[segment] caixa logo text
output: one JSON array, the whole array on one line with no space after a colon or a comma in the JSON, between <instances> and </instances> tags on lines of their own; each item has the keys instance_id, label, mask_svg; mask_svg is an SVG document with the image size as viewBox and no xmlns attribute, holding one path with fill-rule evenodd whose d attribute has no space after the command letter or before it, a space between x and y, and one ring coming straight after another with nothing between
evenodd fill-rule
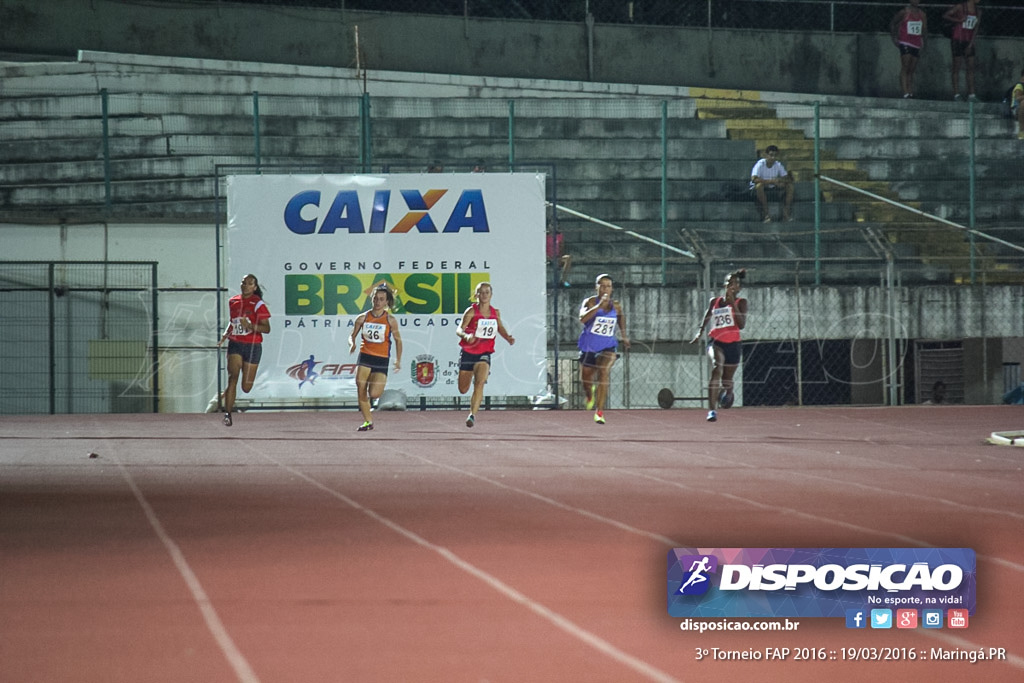
<instances>
[{"instance_id":1,"label":"caixa logo text","mask_svg":"<svg viewBox=\"0 0 1024 683\"><path fill-rule=\"evenodd\" d=\"M954 564L943 564L932 569L925 561L910 565L902 564L883 565L855 564L846 566L835 564L817 566L806 564L795 564L747 565L727 564L720 566L720 577L719 590L771 591L782 590L795 590L802 585L811 585L822 591L842 590L846 591L881 590L892 592L916 589L948 591L958 588L963 580L963 568Z\"/></svg>"},{"instance_id":2,"label":"caixa logo text","mask_svg":"<svg viewBox=\"0 0 1024 683\"><path fill-rule=\"evenodd\" d=\"M488 233L489 228L482 190L476 189L463 190L453 208L434 216L430 213L449 190L432 188L424 193L412 189L399 191L405 205L406 212L396 221L389 221L389 212L392 196L392 190L376 190L368 207L369 214L367 222L357 191L351 190L340 190L329 203L319 190L308 190L297 193L287 202L284 212L284 222L288 230L298 235L331 234L346 230L349 234L366 233L407 233L414 229L420 233L458 233L465 228L475 233Z\"/></svg>"}]
</instances>

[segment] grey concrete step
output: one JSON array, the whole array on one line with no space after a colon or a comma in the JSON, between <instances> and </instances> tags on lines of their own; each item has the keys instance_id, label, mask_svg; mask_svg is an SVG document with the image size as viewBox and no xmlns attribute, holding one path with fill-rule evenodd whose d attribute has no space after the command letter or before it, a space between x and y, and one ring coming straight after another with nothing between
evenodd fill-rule
<instances>
[{"instance_id":1,"label":"grey concrete step","mask_svg":"<svg viewBox=\"0 0 1024 683\"><path fill-rule=\"evenodd\" d=\"M970 156L970 146L965 139L962 144L953 144L948 140L936 140L894 139L887 137L881 129L874 140L837 139L830 142L830 147L841 159L893 159L898 160L915 159L931 159L940 164L966 164ZM975 158L986 160L1003 160L1020 159L1020 151L1011 142L1008 132L1004 137L977 140L975 144Z\"/></svg>"},{"instance_id":2,"label":"grey concrete step","mask_svg":"<svg viewBox=\"0 0 1024 683\"><path fill-rule=\"evenodd\" d=\"M968 120L963 118L950 119L938 117L917 117L913 118L891 118L885 119L884 131L887 138L915 138L967 140L970 132ZM841 139L854 139L871 140L877 138L880 128L878 119L864 116L853 118L822 118L819 123L822 140ZM991 137L1005 137L1006 127L1004 120L998 117L976 117L975 126L975 135L982 138ZM814 121L795 122L795 127L802 131L809 139L814 137Z\"/></svg>"},{"instance_id":3,"label":"grey concrete step","mask_svg":"<svg viewBox=\"0 0 1024 683\"><path fill-rule=\"evenodd\" d=\"M736 222L758 222L758 212L753 202L694 201L690 202L670 202L666 210L669 222L684 224L691 222L723 221ZM581 211L590 216L598 217L617 225L626 225L631 221L642 221L654 226L660 225L661 208L659 202L638 200L630 201L598 200L582 202L576 206L569 197L559 202L569 208ZM837 202L824 204L822 208L822 221L854 221L854 209L850 204ZM797 220L810 221L813 217L813 206L809 204L794 205L794 215ZM561 216L560 225L572 222Z\"/></svg>"}]
</instances>

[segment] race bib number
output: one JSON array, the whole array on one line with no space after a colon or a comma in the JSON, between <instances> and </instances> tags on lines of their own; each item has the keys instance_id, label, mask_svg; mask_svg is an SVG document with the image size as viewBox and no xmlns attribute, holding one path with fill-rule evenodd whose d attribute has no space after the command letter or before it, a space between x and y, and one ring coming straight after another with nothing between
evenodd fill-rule
<instances>
[{"instance_id":1,"label":"race bib number","mask_svg":"<svg viewBox=\"0 0 1024 683\"><path fill-rule=\"evenodd\" d=\"M244 322L244 318L238 317L240 318L232 318L231 321L232 330L231 334L234 336L242 336L250 333L242 327L242 323Z\"/></svg>"},{"instance_id":2,"label":"race bib number","mask_svg":"<svg viewBox=\"0 0 1024 683\"><path fill-rule=\"evenodd\" d=\"M365 341L373 343L379 343L385 341L386 327L383 323L364 322L361 331L362 336Z\"/></svg>"},{"instance_id":3,"label":"race bib number","mask_svg":"<svg viewBox=\"0 0 1024 683\"><path fill-rule=\"evenodd\" d=\"M617 321L617 317L599 316L595 316L591 330L594 335L605 337L614 337L616 328Z\"/></svg>"},{"instance_id":4,"label":"race bib number","mask_svg":"<svg viewBox=\"0 0 1024 683\"><path fill-rule=\"evenodd\" d=\"M712 317L712 329L720 329L730 327L732 327L734 323L731 307L713 308Z\"/></svg>"},{"instance_id":5,"label":"race bib number","mask_svg":"<svg viewBox=\"0 0 1024 683\"><path fill-rule=\"evenodd\" d=\"M478 319L475 333L474 334L477 339L495 339L497 334L497 319Z\"/></svg>"},{"instance_id":6,"label":"race bib number","mask_svg":"<svg viewBox=\"0 0 1024 683\"><path fill-rule=\"evenodd\" d=\"M962 28L966 30L974 30L976 26L978 21L978 17L974 15L970 15L966 17L962 23Z\"/></svg>"},{"instance_id":7,"label":"race bib number","mask_svg":"<svg viewBox=\"0 0 1024 683\"><path fill-rule=\"evenodd\" d=\"M908 35L918 36L922 35L922 21L911 21L907 23L907 31Z\"/></svg>"}]
</instances>

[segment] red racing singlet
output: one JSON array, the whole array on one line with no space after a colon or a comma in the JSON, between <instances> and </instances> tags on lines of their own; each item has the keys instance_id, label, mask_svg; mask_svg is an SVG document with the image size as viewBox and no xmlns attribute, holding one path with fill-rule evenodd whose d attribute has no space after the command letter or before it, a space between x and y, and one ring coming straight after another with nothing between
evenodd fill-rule
<instances>
[{"instance_id":1,"label":"red racing singlet","mask_svg":"<svg viewBox=\"0 0 1024 683\"><path fill-rule=\"evenodd\" d=\"M498 333L497 308L490 306L490 316L483 316L477 303L473 303L472 307L474 314L473 318L464 329L465 334L473 334L476 338L472 344L468 344L464 339L460 339L459 346L468 353L477 355L493 353L495 348L495 341Z\"/></svg>"},{"instance_id":2,"label":"red racing singlet","mask_svg":"<svg viewBox=\"0 0 1024 683\"><path fill-rule=\"evenodd\" d=\"M738 299L732 304L725 304L725 297L717 297L712 306L710 337L714 340L724 343L740 342L740 330L735 321L733 310L735 303L743 299Z\"/></svg>"},{"instance_id":3,"label":"red racing singlet","mask_svg":"<svg viewBox=\"0 0 1024 683\"><path fill-rule=\"evenodd\" d=\"M962 42L971 42L978 24L979 18L978 14L969 14L968 3L963 3L963 17L962 21L954 26L951 40Z\"/></svg>"},{"instance_id":4,"label":"red racing singlet","mask_svg":"<svg viewBox=\"0 0 1024 683\"><path fill-rule=\"evenodd\" d=\"M920 49L923 45L923 14L919 12L915 13L909 11L904 17L898 28L897 42L902 45L906 45L911 47Z\"/></svg>"},{"instance_id":5,"label":"red racing singlet","mask_svg":"<svg viewBox=\"0 0 1024 683\"><path fill-rule=\"evenodd\" d=\"M240 294L229 298L229 313L231 324L231 329L229 333L229 339L237 342L251 344L262 342L262 334L258 332L248 332L242 328L241 322L247 317L254 325L271 317L269 310L260 297L254 295L244 299Z\"/></svg>"}]
</instances>

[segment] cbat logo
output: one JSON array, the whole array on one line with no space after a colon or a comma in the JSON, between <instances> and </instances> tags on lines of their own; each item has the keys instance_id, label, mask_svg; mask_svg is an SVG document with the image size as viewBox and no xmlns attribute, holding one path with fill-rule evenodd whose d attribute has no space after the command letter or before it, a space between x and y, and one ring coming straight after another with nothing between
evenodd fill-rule
<instances>
[{"instance_id":1,"label":"cbat logo","mask_svg":"<svg viewBox=\"0 0 1024 683\"><path fill-rule=\"evenodd\" d=\"M299 380L299 389L308 382L311 385L315 384L316 379L319 377L319 373L315 370L317 363L312 353L306 360L299 364L298 368L295 372L294 377ZM291 376L291 368L287 373Z\"/></svg>"},{"instance_id":2,"label":"cbat logo","mask_svg":"<svg viewBox=\"0 0 1024 683\"><path fill-rule=\"evenodd\" d=\"M286 228L296 235L329 234L346 230L349 234L376 233L407 233L414 229L420 233L438 233L437 224L429 212L449 190L433 189L424 192L411 189L399 191L409 211L387 229L392 190L375 190L369 209L369 222L365 221L357 192L353 190L340 190L326 209L320 190L306 190L294 195L286 204L283 217ZM457 233L466 228L475 233L490 233L482 190L463 190L448 216L438 216L443 226L440 233Z\"/></svg>"},{"instance_id":3,"label":"cbat logo","mask_svg":"<svg viewBox=\"0 0 1024 683\"><path fill-rule=\"evenodd\" d=\"M434 356L427 354L416 356L411 366L412 380L417 385L424 388L432 387L436 383L438 376L438 361Z\"/></svg>"},{"instance_id":4,"label":"cbat logo","mask_svg":"<svg viewBox=\"0 0 1024 683\"><path fill-rule=\"evenodd\" d=\"M711 584L709 574L714 574L718 567L718 558L713 555L691 555L679 557L680 565L684 567L689 567L684 575L682 584L678 590L679 595L702 595L707 592Z\"/></svg>"},{"instance_id":5,"label":"cbat logo","mask_svg":"<svg viewBox=\"0 0 1024 683\"><path fill-rule=\"evenodd\" d=\"M288 377L299 382L300 388L304 383L314 384L316 380L321 379L329 380L354 378L357 366L355 363L337 363L316 361L312 354L309 358L289 367L285 371ZM317 365L321 366L318 373L315 369Z\"/></svg>"}]
</instances>

